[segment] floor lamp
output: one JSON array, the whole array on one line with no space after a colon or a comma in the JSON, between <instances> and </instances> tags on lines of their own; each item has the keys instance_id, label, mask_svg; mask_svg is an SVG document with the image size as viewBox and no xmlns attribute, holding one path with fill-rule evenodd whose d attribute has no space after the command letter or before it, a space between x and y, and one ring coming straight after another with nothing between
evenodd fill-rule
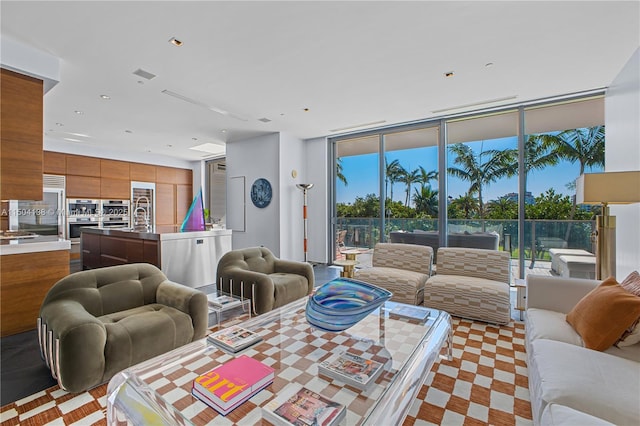
<instances>
[{"instance_id":1,"label":"floor lamp","mask_svg":"<svg viewBox=\"0 0 640 426\"><path fill-rule=\"evenodd\" d=\"M627 204L640 202L640 171L625 171L621 172L590 173L581 175L576 182L576 204L602 204L602 214L597 216L596 227L594 234L596 242L596 279L601 280L616 274L616 217L609 214L609 204Z\"/></svg>"},{"instance_id":2,"label":"floor lamp","mask_svg":"<svg viewBox=\"0 0 640 426\"><path fill-rule=\"evenodd\" d=\"M298 184L295 186L303 191L303 211L304 233L304 240L303 244L304 250L304 261L307 262L308 237L308 233L307 218L308 220L307 211L307 191L313 187L313 184Z\"/></svg>"}]
</instances>

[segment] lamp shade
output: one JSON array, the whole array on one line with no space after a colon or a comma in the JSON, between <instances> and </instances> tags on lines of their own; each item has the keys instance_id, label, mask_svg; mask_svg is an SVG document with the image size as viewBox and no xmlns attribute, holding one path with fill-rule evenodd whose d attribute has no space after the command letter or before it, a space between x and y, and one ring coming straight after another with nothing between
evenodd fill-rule
<instances>
[{"instance_id":1,"label":"lamp shade","mask_svg":"<svg viewBox=\"0 0 640 426\"><path fill-rule=\"evenodd\" d=\"M624 171L620 172L591 173L581 175L576 182L576 204L599 204L603 203L614 204L626 204L640 202L640 171Z\"/></svg>"}]
</instances>

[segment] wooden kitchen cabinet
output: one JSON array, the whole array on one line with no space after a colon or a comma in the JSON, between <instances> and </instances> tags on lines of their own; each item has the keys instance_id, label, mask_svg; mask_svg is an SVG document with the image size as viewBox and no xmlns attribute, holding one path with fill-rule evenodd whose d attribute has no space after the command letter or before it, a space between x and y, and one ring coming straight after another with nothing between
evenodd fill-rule
<instances>
[{"instance_id":1,"label":"wooden kitchen cabinet","mask_svg":"<svg viewBox=\"0 0 640 426\"><path fill-rule=\"evenodd\" d=\"M131 189L129 180L126 180L107 178L102 177L100 181L101 181L100 192L100 198L105 199L114 199L129 200L131 193Z\"/></svg>"},{"instance_id":2,"label":"wooden kitchen cabinet","mask_svg":"<svg viewBox=\"0 0 640 426\"><path fill-rule=\"evenodd\" d=\"M178 169L170 167L158 166L156 168L156 183L168 183L175 184L176 182L177 171Z\"/></svg>"},{"instance_id":3,"label":"wooden kitchen cabinet","mask_svg":"<svg viewBox=\"0 0 640 426\"><path fill-rule=\"evenodd\" d=\"M94 157L72 155L66 154L66 174L69 175L84 176L101 177L101 159Z\"/></svg>"},{"instance_id":4,"label":"wooden kitchen cabinet","mask_svg":"<svg viewBox=\"0 0 640 426\"><path fill-rule=\"evenodd\" d=\"M147 164L137 163L130 163L129 168L130 181L149 182L156 182L156 166Z\"/></svg>"},{"instance_id":5,"label":"wooden kitchen cabinet","mask_svg":"<svg viewBox=\"0 0 640 426\"><path fill-rule=\"evenodd\" d=\"M100 176L103 178L117 179L124 180L129 180L130 172L130 163L123 161L100 159Z\"/></svg>"},{"instance_id":6,"label":"wooden kitchen cabinet","mask_svg":"<svg viewBox=\"0 0 640 426\"><path fill-rule=\"evenodd\" d=\"M97 177L77 176L71 175L67 175L66 180L66 194L67 198L95 199L100 198L101 188L101 179Z\"/></svg>"},{"instance_id":7,"label":"wooden kitchen cabinet","mask_svg":"<svg viewBox=\"0 0 640 426\"><path fill-rule=\"evenodd\" d=\"M44 151L44 157L43 155L44 163L43 168L45 174L64 175L66 174L66 154L62 153L48 151Z\"/></svg>"},{"instance_id":8,"label":"wooden kitchen cabinet","mask_svg":"<svg viewBox=\"0 0 640 426\"><path fill-rule=\"evenodd\" d=\"M189 208L193 200L192 193L192 185L176 185L176 214L177 224L181 224L185 218Z\"/></svg>"},{"instance_id":9,"label":"wooden kitchen cabinet","mask_svg":"<svg viewBox=\"0 0 640 426\"><path fill-rule=\"evenodd\" d=\"M3 69L0 75L0 121L1 125L0 152L0 199L41 200L43 192L43 84L41 80Z\"/></svg>"},{"instance_id":10,"label":"wooden kitchen cabinet","mask_svg":"<svg viewBox=\"0 0 640 426\"><path fill-rule=\"evenodd\" d=\"M181 185L192 185L192 170L188 169L175 169L175 183Z\"/></svg>"},{"instance_id":11,"label":"wooden kitchen cabinet","mask_svg":"<svg viewBox=\"0 0 640 426\"><path fill-rule=\"evenodd\" d=\"M175 185L171 184L156 183L156 223L159 225L172 225L176 223L176 204Z\"/></svg>"}]
</instances>

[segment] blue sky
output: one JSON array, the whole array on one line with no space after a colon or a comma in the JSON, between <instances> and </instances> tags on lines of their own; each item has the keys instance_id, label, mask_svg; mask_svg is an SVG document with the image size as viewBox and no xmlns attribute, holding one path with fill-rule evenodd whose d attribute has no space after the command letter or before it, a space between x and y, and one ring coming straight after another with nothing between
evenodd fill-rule
<instances>
[{"instance_id":1,"label":"blue sky","mask_svg":"<svg viewBox=\"0 0 640 426\"><path fill-rule=\"evenodd\" d=\"M343 171L348 183L347 187L338 180L336 186L337 191L336 198L338 203L350 203L354 201L356 196L363 196L370 193L379 194L378 173L378 154L367 154L358 156L344 157L342 161ZM535 170L530 173L527 184L527 189L535 197L552 187L557 193L568 195L574 194L565 186L579 176L579 164L562 161L557 166L549 167L543 170ZM428 171L437 170L437 146L390 152L386 154L388 161L398 160L405 169L412 170L422 166ZM483 192L483 201L487 202L509 193L518 191L518 181L517 177L503 179L484 187ZM494 149L516 148L518 140L514 137L483 142L483 150ZM467 191L469 183L450 176L448 183L449 194L455 198ZM404 202L406 185L397 182L393 189L393 200ZM481 142L473 142L468 145L477 153L481 151ZM437 189L437 182L431 181L432 186ZM587 170L587 172L596 172L602 170ZM418 183L413 187L419 187ZM415 193L412 188L411 194Z\"/></svg>"}]
</instances>

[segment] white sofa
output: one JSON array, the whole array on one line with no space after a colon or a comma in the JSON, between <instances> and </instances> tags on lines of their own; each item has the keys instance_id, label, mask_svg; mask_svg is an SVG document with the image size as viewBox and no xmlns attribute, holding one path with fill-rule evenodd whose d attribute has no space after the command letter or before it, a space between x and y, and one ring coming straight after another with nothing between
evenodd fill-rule
<instances>
[{"instance_id":1,"label":"white sofa","mask_svg":"<svg viewBox=\"0 0 640 426\"><path fill-rule=\"evenodd\" d=\"M583 279L537 276L530 275L527 279L526 335L525 340L528 364L530 397L534 424L551 425L640 425L640 343L623 348L611 347L603 352L583 348L582 339L566 321L565 316L581 298L598 285L599 281Z\"/></svg>"}]
</instances>

